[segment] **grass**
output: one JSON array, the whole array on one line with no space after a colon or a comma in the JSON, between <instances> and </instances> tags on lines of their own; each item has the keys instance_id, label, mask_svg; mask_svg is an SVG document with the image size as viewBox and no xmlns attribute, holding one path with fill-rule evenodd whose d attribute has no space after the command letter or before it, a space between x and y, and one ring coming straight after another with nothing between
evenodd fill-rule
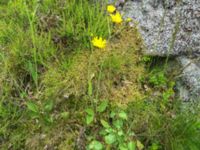
<instances>
[{"instance_id":1,"label":"grass","mask_svg":"<svg viewBox=\"0 0 200 150\"><path fill-rule=\"evenodd\" d=\"M15 150L22 149L60 149L125 149L172 150L190 149L194 150L199 148L199 107L189 107L193 110L182 109L182 105L175 95L173 78L163 68L163 64L153 58L142 56L143 42L136 25L130 28L125 20L121 25L112 23L106 9L105 2L95 2L84 0L47 0L41 1L29 0L11 0L0 2L0 108L0 149L11 149ZM102 49L95 48L91 43L92 38L97 36L107 40L106 48Z\"/></svg>"}]
</instances>

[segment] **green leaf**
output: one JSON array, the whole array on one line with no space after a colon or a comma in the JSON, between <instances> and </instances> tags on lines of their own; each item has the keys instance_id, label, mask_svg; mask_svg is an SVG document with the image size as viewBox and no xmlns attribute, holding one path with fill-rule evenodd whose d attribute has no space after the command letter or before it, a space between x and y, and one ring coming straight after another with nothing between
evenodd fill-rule
<instances>
[{"instance_id":1,"label":"green leaf","mask_svg":"<svg viewBox=\"0 0 200 150\"><path fill-rule=\"evenodd\" d=\"M94 119L94 113L93 109L87 109L85 110L87 114L86 119L86 124L88 125L92 123Z\"/></svg>"},{"instance_id":2,"label":"green leaf","mask_svg":"<svg viewBox=\"0 0 200 150\"><path fill-rule=\"evenodd\" d=\"M132 141L128 143L128 149L131 150L135 150L136 149L136 145L134 141L133 143Z\"/></svg>"},{"instance_id":3,"label":"green leaf","mask_svg":"<svg viewBox=\"0 0 200 150\"><path fill-rule=\"evenodd\" d=\"M35 113L39 113L39 109L37 105L35 103L31 102L27 102L27 106L28 110L29 110Z\"/></svg>"},{"instance_id":4,"label":"green leaf","mask_svg":"<svg viewBox=\"0 0 200 150\"><path fill-rule=\"evenodd\" d=\"M121 130L120 130L116 133L120 136L124 135L124 132Z\"/></svg>"},{"instance_id":5,"label":"green leaf","mask_svg":"<svg viewBox=\"0 0 200 150\"><path fill-rule=\"evenodd\" d=\"M88 116L90 115L86 116L86 124L88 125L92 123L94 119L94 117L92 116Z\"/></svg>"},{"instance_id":6,"label":"green leaf","mask_svg":"<svg viewBox=\"0 0 200 150\"><path fill-rule=\"evenodd\" d=\"M106 136L105 137L105 142L110 145L114 143L115 141L116 143L116 136L114 134L110 134Z\"/></svg>"},{"instance_id":7,"label":"green leaf","mask_svg":"<svg viewBox=\"0 0 200 150\"><path fill-rule=\"evenodd\" d=\"M123 111L122 110L119 114L119 117L122 119L127 120L128 119L127 114Z\"/></svg>"},{"instance_id":8,"label":"green leaf","mask_svg":"<svg viewBox=\"0 0 200 150\"><path fill-rule=\"evenodd\" d=\"M92 141L89 145L89 149L94 150L102 150L103 148L102 142L101 144L99 141L93 140L95 141Z\"/></svg>"},{"instance_id":9,"label":"green leaf","mask_svg":"<svg viewBox=\"0 0 200 150\"><path fill-rule=\"evenodd\" d=\"M105 136L107 134L107 130L106 132L103 128L99 133L100 135Z\"/></svg>"},{"instance_id":10,"label":"green leaf","mask_svg":"<svg viewBox=\"0 0 200 150\"><path fill-rule=\"evenodd\" d=\"M100 112L100 113L105 111L108 105L108 101L104 101L97 107L97 111Z\"/></svg>"},{"instance_id":11,"label":"green leaf","mask_svg":"<svg viewBox=\"0 0 200 150\"><path fill-rule=\"evenodd\" d=\"M123 127L123 121L121 120L117 120L113 122L113 124L115 127L115 128L119 129Z\"/></svg>"},{"instance_id":12,"label":"green leaf","mask_svg":"<svg viewBox=\"0 0 200 150\"><path fill-rule=\"evenodd\" d=\"M94 115L94 113L93 109L89 108L85 110L88 115Z\"/></svg>"},{"instance_id":13,"label":"green leaf","mask_svg":"<svg viewBox=\"0 0 200 150\"><path fill-rule=\"evenodd\" d=\"M49 115L45 115L44 119L45 123L50 124L48 123L53 123L53 117Z\"/></svg>"},{"instance_id":14,"label":"green leaf","mask_svg":"<svg viewBox=\"0 0 200 150\"><path fill-rule=\"evenodd\" d=\"M104 130L108 133L113 133L115 130L112 128L107 128Z\"/></svg>"},{"instance_id":15,"label":"green leaf","mask_svg":"<svg viewBox=\"0 0 200 150\"><path fill-rule=\"evenodd\" d=\"M101 120L101 124L102 124L104 128L110 128L110 127L109 123L104 120Z\"/></svg>"},{"instance_id":16,"label":"green leaf","mask_svg":"<svg viewBox=\"0 0 200 150\"><path fill-rule=\"evenodd\" d=\"M69 112L63 112L60 114L61 118L66 119L70 118L69 117Z\"/></svg>"},{"instance_id":17,"label":"green leaf","mask_svg":"<svg viewBox=\"0 0 200 150\"><path fill-rule=\"evenodd\" d=\"M110 117L113 118L114 118L116 114L113 110L110 114Z\"/></svg>"},{"instance_id":18,"label":"green leaf","mask_svg":"<svg viewBox=\"0 0 200 150\"><path fill-rule=\"evenodd\" d=\"M37 85L37 75L38 77L37 73L36 68L34 63L34 66L30 60L28 63L28 69L35 84Z\"/></svg>"},{"instance_id":19,"label":"green leaf","mask_svg":"<svg viewBox=\"0 0 200 150\"><path fill-rule=\"evenodd\" d=\"M136 142L138 150L142 150L144 147L144 146L138 139Z\"/></svg>"},{"instance_id":20,"label":"green leaf","mask_svg":"<svg viewBox=\"0 0 200 150\"><path fill-rule=\"evenodd\" d=\"M158 150L159 148L159 144L158 143L154 143L150 146L149 150Z\"/></svg>"},{"instance_id":21,"label":"green leaf","mask_svg":"<svg viewBox=\"0 0 200 150\"><path fill-rule=\"evenodd\" d=\"M48 101L47 101L44 107L44 110L49 112L50 111L53 109L53 102L54 101L50 100Z\"/></svg>"},{"instance_id":22,"label":"green leaf","mask_svg":"<svg viewBox=\"0 0 200 150\"><path fill-rule=\"evenodd\" d=\"M121 143L119 146L119 149L122 150L128 150L128 148L127 148L125 143Z\"/></svg>"}]
</instances>

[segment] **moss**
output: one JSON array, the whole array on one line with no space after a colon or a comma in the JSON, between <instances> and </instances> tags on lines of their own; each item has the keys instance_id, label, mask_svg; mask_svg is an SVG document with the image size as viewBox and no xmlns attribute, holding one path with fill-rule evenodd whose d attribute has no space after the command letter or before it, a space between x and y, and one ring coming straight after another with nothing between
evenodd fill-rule
<instances>
[{"instance_id":1,"label":"moss","mask_svg":"<svg viewBox=\"0 0 200 150\"><path fill-rule=\"evenodd\" d=\"M62 124L62 126L53 127L55 128L53 129L45 132L43 131L40 133L39 133L32 135L26 139L26 141L25 148L30 150L43 149L45 148L50 149L56 149L54 148L61 150L65 148L66 149L72 150L74 146L74 143L75 139L74 139L76 135L73 133L71 133L70 128L66 127Z\"/></svg>"},{"instance_id":2,"label":"moss","mask_svg":"<svg viewBox=\"0 0 200 150\"><path fill-rule=\"evenodd\" d=\"M67 97L74 96L78 98L82 96L87 95L88 81L92 75L93 90L95 95L99 94L99 99L107 99L111 100L114 104L121 105L126 104L130 101L140 99L143 97L143 92L140 84L138 79L145 74L145 70L144 65L140 63L141 57L141 40L138 35L136 29L130 29L123 31L118 39L112 39L107 46L105 50L96 49L90 53L89 51L81 52L77 52L70 55L68 60L58 60L58 62L52 63L48 70L44 73L42 78L44 89L43 93L45 97L53 97L58 99L59 102L61 98Z\"/></svg>"}]
</instances>

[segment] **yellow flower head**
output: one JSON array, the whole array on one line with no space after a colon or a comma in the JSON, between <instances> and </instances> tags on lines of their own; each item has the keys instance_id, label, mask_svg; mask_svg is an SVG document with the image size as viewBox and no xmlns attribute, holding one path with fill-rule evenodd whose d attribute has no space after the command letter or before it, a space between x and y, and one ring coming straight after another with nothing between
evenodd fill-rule
<instances>
[{"instance_id":1,"label":"yellow flower head","mask_svg":"<svg viewBox=\"0 0 200 150\"><path fill-rule=\"evenodd\" d=\"M116 9L116 7L112 5L108 5L107 7L107 11L110 13L113 13Z\"/></svg>"},{"instance_id":2,"label":"yellow flower head","mask_svg":"<svg viewBox=\"0 0 200 150\"><path fill-rule=\"evenodd\" d=\"M118 12L114 13L116 14L110 14L112 21L113 22L118 24L122 22L123 21L120 13Z\"/></svg>"},{"instance_id":3,"label":"yellow flower head","mask_svg":"<svg viewBox=\"0 0 200 150\"><path fill-rule=\"evenodd\" d=\"M103 49L101 48L105 48L106 44L106 40L102 39L102 37L94 37L91 42L92 42L93 46Z\"/></svg>"}]
</instances>

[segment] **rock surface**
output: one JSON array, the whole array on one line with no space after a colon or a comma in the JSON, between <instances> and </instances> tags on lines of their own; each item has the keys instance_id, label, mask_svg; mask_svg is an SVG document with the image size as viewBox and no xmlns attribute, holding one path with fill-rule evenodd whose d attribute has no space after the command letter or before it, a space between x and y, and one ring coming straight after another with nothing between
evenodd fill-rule
<instances>
[{"instance_id":1,"label":"rock surface","mask_svg":"<svg viewBox=\"0 0 200 150\"><path fill-rule=\"evenodd\" d=\"M125 17L131 17L140 23L139 24L140 30L144 39L145 44L147 48L144 52L149 55L164 56L172 55L189 54L193 54L195 55L200 53L200 0L182 0L182 2L177 2L177 0L135 0L131 1L127 1L122 9L125 13Z\"/></svg>"},{"instance_id":2,"label":"rock surface","mask_svg":"<svg viewBox=\"0 0 200 150\"><path fill-rule=\"evenodd\" d=\"M115 4L119 6L119 10L123 13L125 18L130 17L137 21L139 24L139 28L145 43L145 48L144 52L146 55L166 57L171 56L175 56L175 58L181 67L179 68L182 73L180 76L180 80L178 83L179 93L181 98L185 101L193 99L199 99L200 93L200 33L200 0L127 0L125 3L125 0L118 0Z\"/></svg>"},{"instance_id":3,"label":"rock surface","mask_svg":"<svg viewBox=\"0 0 200 150\"><path fill-rule=\"evenodd\" d=\"M200 100L199 95L200 97L200 64L198 59L190 59L186 57L182 56L180 57L177 58L177 59L179 63L182 67L181 66L182 72L180 79L181 79L178 84L179 84L179 94L181 99L185 101L194 100L194 101L199 100Z\"/></svg>"}]
</instances>

